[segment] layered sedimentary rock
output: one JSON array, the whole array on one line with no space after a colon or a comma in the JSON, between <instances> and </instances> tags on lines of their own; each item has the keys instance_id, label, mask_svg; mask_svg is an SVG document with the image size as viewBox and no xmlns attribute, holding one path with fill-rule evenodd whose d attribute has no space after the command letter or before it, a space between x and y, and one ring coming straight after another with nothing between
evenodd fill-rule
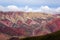
<instances>
[{"instance_id":1,"label":"layered sedimentary rock","mask_svg":"<svg viewBox=\"0 0 60 40\"><path fill-rule=\"evenodd\" d=\"M55 15L43 13L37 12L0 12L0 32L1 32L8 35L15 36L36 36L48 34L59 30L60 28L60 17L57 17L60 15Z\"/></svg>"}]
</instances>

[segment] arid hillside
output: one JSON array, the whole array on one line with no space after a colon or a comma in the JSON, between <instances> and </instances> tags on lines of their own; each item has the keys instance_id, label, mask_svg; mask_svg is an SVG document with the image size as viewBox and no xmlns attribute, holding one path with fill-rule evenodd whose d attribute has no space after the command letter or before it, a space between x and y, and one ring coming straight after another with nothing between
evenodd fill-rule
<instances>
[{"instance_id":1,"label":"arid hillside","mask_svg":"<svg viewBox=\"0 0 60 40\"><path fill-rule=\"evenodd\" d=\"M52 14L48 13L47 15L47 13L35 12L0 12L0 33L4 33L2 35L6 36L4 34L11 36L16 36L23 37L21 36L25 37L30 36L28 37L33 36L38 36L45 35L50 33L55 32L59 30L60 30L60 15L58 14ZM0 36L1 36L1 35L0 34ZM2 36L2 38L3 38L3 37Z\"/></svg>"}]
</instances>

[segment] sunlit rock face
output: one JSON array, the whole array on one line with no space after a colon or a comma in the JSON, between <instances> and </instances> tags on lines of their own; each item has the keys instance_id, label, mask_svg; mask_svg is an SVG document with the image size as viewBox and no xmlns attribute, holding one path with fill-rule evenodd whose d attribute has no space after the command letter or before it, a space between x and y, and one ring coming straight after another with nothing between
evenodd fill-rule
<instances>
[{"instance_id":1,"label":"sunlit rock face","mask_svg":"<svg viewBox=\"0 0 60 40\"><path fill-rule=\"evenodd\" d=\"M0 12L0 32L4 34L6 34L12 36L25 36L23 37L32 36L38 36L45 35L50 33L55 32L59 30L60 30L60 15L56 14L49 14L37 12Z\"/></svg>"}]
</instances>

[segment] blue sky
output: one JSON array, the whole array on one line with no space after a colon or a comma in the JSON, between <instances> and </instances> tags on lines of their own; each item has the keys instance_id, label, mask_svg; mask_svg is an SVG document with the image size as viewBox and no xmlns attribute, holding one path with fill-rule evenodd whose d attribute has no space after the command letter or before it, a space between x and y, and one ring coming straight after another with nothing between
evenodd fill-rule
<instances>
[{"instance_id":1,"label":"blue sky","mask_svg":"<svg viewBox=\"0 0 60 40\"><path fill-rule=\"evenodd\" d=\"M0 11L28 11L28 12L32 11L37 12L47 12L52 13L59 12L60 14L60 0L0 0Z\"/></svg>"},{"instance_id":2,"label":"blue sky","mask_svg":"<svg viewBox=\"0 0 60 40\"><path fill-rule=\"evenodd\" d=\"M60 7L60 0L0 0L0 5L5 6L14 5L20 7L28 6L30 7L34 7L47 6L52 7L57 8L55 7Z\"/></svg>"}]
</instances>

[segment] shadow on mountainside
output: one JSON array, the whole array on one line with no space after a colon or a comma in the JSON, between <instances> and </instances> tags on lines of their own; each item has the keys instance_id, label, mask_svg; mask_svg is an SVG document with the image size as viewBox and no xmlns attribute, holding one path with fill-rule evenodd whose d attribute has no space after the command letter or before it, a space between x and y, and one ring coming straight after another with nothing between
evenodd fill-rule
<instances>
[{"instance_id":1,"label":"shadow on mountainside","mask_svg":"<svg viewBox=\"0 0 60 40\"><path fill-rule=\"evenodd\" d=\"M39 36L29 37L21 39L22 40L60 40L60 31L59 31L49 34L43 36Z\"/></svg>"}]
</instances>

